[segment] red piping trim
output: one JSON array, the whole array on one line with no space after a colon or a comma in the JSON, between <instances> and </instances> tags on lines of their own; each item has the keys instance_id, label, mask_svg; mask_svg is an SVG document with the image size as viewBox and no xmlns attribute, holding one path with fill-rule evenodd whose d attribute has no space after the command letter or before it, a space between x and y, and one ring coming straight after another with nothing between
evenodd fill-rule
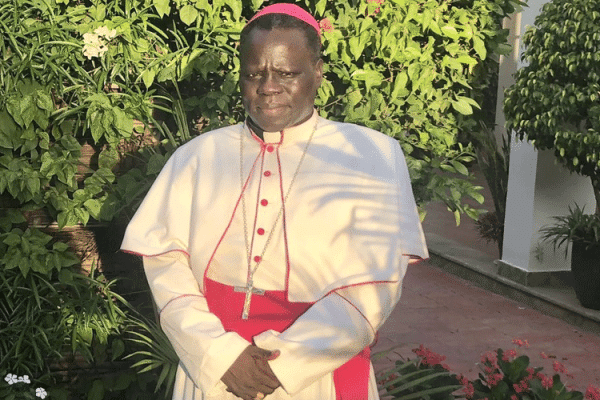
<instances>
[{"instance_id":1,"label":"red piping trim","mask_svg":"<svg viewBox=\"0 0 600 400\"><path fill-rule=\"evenodd\" d=\"M281 163L280 155L278 146L276 153L279 172L280 192L282 204L282 227L284 239L284 244L286 264L285 292L285 297L289 302L289 288L290 262L287 233L287 226L285 204L285 195L284 193ZM283 130L281 133L281 140L283 140Z\"/></svg>"},{"instance_id":2,"label":"red piping trim","mask_svg":"<svg viewBox=\"0 0 600 400\"><path fill-rule=\"evenodd\" d=\"M139 256L151 258L152 257L156 257L164 255L174 251L176 252L180 252L184 254L188 257L190 257L189 253L187 251L179 249L169 250L165 252L150 255L124 249L120 250L125 253L134 255Z\"/></svg>"},{"instance_id":3,"label":"red piping trim","mask_svg":"<svg viewBox=\"0 0 600 400\"><path fill-rule=\"evenodd\" d=\"M261 147L261 150L257 156L250 171L247 179L242 189L235 206L229 222L226 228L218 242L207 264L203 277L203 287L207 277L207 273L209 269L216 252L223 240L227 232L230 227L242 197L248 186L250 180L255 170L257 162L261 155L264 151L264 147Z\"/></svg>"},{"instance_id":4,"label":"red piping trim","mask_svg":"<svg viewBox=\"0 0 600 400\"><path fill-rule=\"evenodd\" d=\"M377 332L376 331L370 322L361 310L350 301L346 298L336 291L333 293L336 294L343 299L355 309L364 319L368 324L373 334L373 338L374 340L377 334Z\"/></svg>"}]
</instances>

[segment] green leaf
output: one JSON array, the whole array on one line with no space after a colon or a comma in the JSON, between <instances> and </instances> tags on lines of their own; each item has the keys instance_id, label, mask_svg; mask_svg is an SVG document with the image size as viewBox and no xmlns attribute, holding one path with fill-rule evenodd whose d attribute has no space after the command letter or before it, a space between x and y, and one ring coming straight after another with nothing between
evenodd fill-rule
<instances>
[{"instance_id":1,"label":"green leaf","mask_svg":"<svg viewBox=\"0 0 600 400\"><path fill-rule=\"evenodd\" d=\"M472 107L466 99L467 98L461 97L459 96L458 100L456 101L452 101L452 107L458 112L463 115L472 115L473 113Z\"/></svg>"},{"instance_id":2,"label":"green leaf","mask_svg":"<svg viewBox=\"0 0 600 400\"><path fill-rule=\"evenodd\" d=\"M182 23L183 22L188 26L193 24L196 20L199 14L197 9L193 6L191 5L187 5L182 8L181 8L179 12Z\"/></svg>"},{"instance_id":3,"label":"green leaf","mask_svg":"<svg viewBox=\"0 0 600 400\"><path fill-rule=\"evenodd\" d=\"M104 397L105 392L104 383L100 380L98 379L93 381L92 386L92 387L88 393L87 400L102 400Z\"/></svg>"},{"instance_id":4,"label":"green leaf","mask_svg":"<svg viewBox=\"0 0 600 400\"><path fill-rule=\"evenodd\" d=\"M453 160L450 161L450 162L456 171L462 174L463 175L468 176L469 174L469 172L467 168L461 163L457 161Z\"/></svg>"},{"instance_id":5,"label":"green leaf","mask_svg":"<svg viewBox=\"0 0 600 400\"><path fill-rule=\"evenodd\" d=\"M171 10L170 7L170 0L153 0L153 4L155 7L157 12L161 18L165 15L169 15Z\"/></svg>"},{"instance_id":6,"label":"green leaf","mask_svg":"<svg viewBox=\"0 0 600 400\"><path fill-rule=\"evenodd\" d=\"M485 45L485 43L479 37L475 36L473 36L473 47L475 51L480 58L481 60L485 60L487 56L487 51Z\"/></svg>"},{"instance_id":7,"label":"green leaf","mask_svg":"<svg viewBox=\"0 0 600 400\"><path fill-rule=\"evenodd\" d=\"M102 207L102 203L99 200L95 199L90 199L84 202L84 207L88 210L90 215L95 219L99 219Z\"/></svg>"},{"instance_id":8,"label":"green leaf","mask_svg":"<svg viewBox=\"0 0 600 400\"><path fill-rule=\"evenodd\" d=\"M125 345L122 339L114 339L112 342L111 347L112 359L113 361L117 359L124 353L125 349Z\"/></svg>"},{"instance_id":9,"label":"green leaf","mask_svg":"<svg viewBox=\"0 0 600 400\"><path fill-rule=\"evenodd\" d=\"M408 76L406 72L407 71L403 71L397 75L394 81L394 87L391 95L391 99L395 99L399 97L403 97L408 96L409 92L406 87L408 80Z\"/></svg>"},{"instance_id":10,"label":"green leaf","mask_svg":"<svg viewBox=\"0 0 600 400\"><path fill-rule=\"evenodd\" d=\"M458 38L458 33L455 27L454 27L450 25L447 25L441 28L441 30L442 34L454 40L457 40Z\"/></svg>"},{"instance_id":11,"label":"green leaf","mask_svg":"<svg viewBox=\"0 0 600 400\"><path fill-rule=\"evenodd\" d=\"M152 85L154 81L156 74L156 73L155 69L151 68L143 71L141 75L142 80L146 88L150 88Z\"/></svg>"}]
</instances>

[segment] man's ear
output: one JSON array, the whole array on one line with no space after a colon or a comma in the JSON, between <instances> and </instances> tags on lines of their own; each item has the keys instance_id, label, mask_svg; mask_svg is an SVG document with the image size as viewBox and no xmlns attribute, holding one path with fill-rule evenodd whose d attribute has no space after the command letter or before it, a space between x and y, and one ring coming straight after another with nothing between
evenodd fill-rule
<instances>
[{"instance_id":1,"label":"man's ear","mask_svg":"<svg viewBox=\"0 0 600 400\"><path fill-rule=\"evenodd\" d=\"M316 75L317 87L319 87L322 81L323 77L323 62L322 58L319 58L315 65L315 71Z\"/></svg>"}]
</instances>

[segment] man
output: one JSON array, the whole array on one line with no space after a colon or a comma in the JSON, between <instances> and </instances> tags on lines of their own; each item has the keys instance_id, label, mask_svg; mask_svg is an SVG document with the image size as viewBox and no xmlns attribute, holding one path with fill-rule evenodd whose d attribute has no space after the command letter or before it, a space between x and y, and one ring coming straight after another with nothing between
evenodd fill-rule
<instances>
[{"instance_id":1,"label":"man","mask_svg":"<svg viewBox=\"0 0 600 400\"><path fill-rule=\"evenodd\" d=\"M428 257L403 155L396 140L369 129L350 124L337 123L318 117L313 104L322 77L319 26L312 16L295 5L281 4L264 8L243 29L240 49L242 98L248 117L245 123L205 133L183 146L171 157L128 227L122 249L143 256L145 271L160 313L161 325L181 359L173 399L294 399L299 400L378 399L377 390L369 357L369 345L399 299L402 281L408 262Z\"/></svg>"}]
</instances>

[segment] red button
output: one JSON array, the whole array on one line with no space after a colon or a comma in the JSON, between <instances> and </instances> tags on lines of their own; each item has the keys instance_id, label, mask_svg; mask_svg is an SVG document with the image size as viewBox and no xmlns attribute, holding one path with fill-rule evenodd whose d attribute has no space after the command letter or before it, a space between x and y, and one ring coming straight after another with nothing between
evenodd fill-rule
<instances>
[{"instance_id":1,"label":"red button","mask_svg":"<svg viewBox=\"0 0 600 400\"><path fill-rule=\"evenodd\" d=\"M261 261L261 257L259 256L255 256L254 259L254 261L258 263L259 262Z\"/></svg>"},{"instance_id":2,"label":"red button","mask_svg":"<svg viewBox=\"0 0 600 400\"><path fill-rule=\"evenodd\" d=\"M267 206L268 204L268 200L264 199L262 199L260 203L261 203L262 206Z\"/></svg>"},{"instance_id":3,"label":"red button","mask_svg":"<svg viewBox=\"0 0 600 400\"><path fill-rule=\"evenodd\" d=\"M263 228L258 228L257 233L260 235L264 235L265 231Z\"/></svg>"},{"instance_id":4,"label":"red button","mask_svg":"<svg viewBox=\"0 0 600 400\"><path fill-rule=\"evenodd\" d=\"M268 145L266 150L269 152L273 152L274 151L274 147L270 145Z\"/></svg>"},{"instance_id":5,"label":"red button","mask_svg":"<svg viewBox=\"0 0 600 400\"><path fill-rule=\"evenodd\" d=\"M268 171L268 170L264 172L264 176L269 177L271 175L271 171Z\"/></svg>"}]
</instances>

